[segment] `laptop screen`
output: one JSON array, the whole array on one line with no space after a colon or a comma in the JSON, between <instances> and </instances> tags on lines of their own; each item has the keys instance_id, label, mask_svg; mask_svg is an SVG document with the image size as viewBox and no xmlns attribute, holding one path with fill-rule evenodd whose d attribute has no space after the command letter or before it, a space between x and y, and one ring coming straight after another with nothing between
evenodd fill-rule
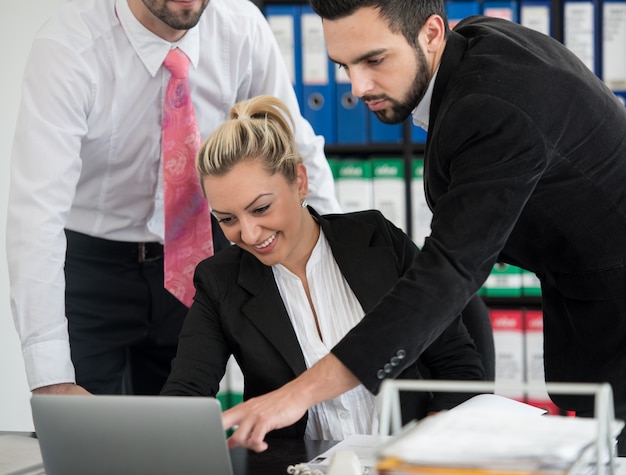
<instances>
[{"instance_id":1,"label":"laptop screen","mask_svg":"<svg viewBox=\"0 0 626 475\"><path fill-rule=\"evenodd\" d=\"M115 474L198 474L233 475L232 467L222 424L220 402L213 398L198 397L138 396L107 395L95 396L42 395L34 394L31 399L33 419L47 475L98 474L108 475Z\"/></svg>"}]
</instances>

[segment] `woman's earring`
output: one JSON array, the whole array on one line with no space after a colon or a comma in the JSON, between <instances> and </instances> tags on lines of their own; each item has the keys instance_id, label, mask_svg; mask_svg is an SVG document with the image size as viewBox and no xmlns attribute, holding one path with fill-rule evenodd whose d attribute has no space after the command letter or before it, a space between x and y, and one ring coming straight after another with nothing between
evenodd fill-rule
<instances>
[{"instance_id":1,"label":"woman's earring","mask_svg":"<svg viewBox=\"0 0 626 475\"><path fill-rule=\"evenodd\" d=\"M301 205L304 209L305 208L308 206L308 203L306 199L307 198L303 198L301 201Z\"/></svg>"}]
</instances>

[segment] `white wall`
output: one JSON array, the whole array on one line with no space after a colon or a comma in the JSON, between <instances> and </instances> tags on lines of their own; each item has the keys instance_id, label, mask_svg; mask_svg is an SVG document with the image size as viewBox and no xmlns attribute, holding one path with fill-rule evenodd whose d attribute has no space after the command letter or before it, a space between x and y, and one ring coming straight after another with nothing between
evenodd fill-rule
<instances>
[{"instance_id":1,"label":"white wall","mask_svg":"<svg viewBox=\"0 0 626 475\"><path fill-rule=\"evenodd\" d=\"M8 275L6 262L5 229L9 182L10 154L13 138L21 88L21 79L25 63L34 35L47 18L66 0L36 0L16 1L0 0L0 35L2 71L0 82L0 279L0 431L33 431L29 402L30 394L27 387L20 347L10 311Z\"/></svg>"}]
</instances>

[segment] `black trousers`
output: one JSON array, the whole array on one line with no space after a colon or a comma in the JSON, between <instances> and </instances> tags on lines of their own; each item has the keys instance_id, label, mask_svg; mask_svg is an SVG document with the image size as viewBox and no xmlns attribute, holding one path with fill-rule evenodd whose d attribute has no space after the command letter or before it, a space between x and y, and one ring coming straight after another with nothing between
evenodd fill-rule
<instances>
[{"instance_id":1,"label":"black trousers","mask_svg":"<svg viewBox=\"0 0 626 475\"><path fill-rule=\"evenodd\" d=\"M616 419L626 420L626 342L624 338L626 334L626 295L614 285L607 285L602 279L595 277L597 281L593 293L587 287L577 288L569 286L564 291L546 282L542 282L544 325L544 361L547 381L564 382L608 382L612 386ZM552 400L562 409L573 411L580 416L593 416L594 396L551 395ZM626 457L626 428L618 437L618 454ZM615 281L619 282L620 274L618 269ZM607 282L612 279L612 274L608 272Z\"/></svg>"},{"instance_id":2,"label":"black trousers","mask_svg":"<svg viewBox=\"0 0 626 475\"><path fill-rule=\"evenodd\" d=\"M140 248L140 244L105 240L66 230L68 244L65 267L66 287L66 309L72 361L75 367L77 383L94 394L133 394L150 395L159 393L170 371L170 364L176 353L179 333L188 309L163 287L163 247L157 243L148 243ZM217 223L213 221L214 241L216 252L230 244L224 237Z\"/></svg>"}]
</instances>

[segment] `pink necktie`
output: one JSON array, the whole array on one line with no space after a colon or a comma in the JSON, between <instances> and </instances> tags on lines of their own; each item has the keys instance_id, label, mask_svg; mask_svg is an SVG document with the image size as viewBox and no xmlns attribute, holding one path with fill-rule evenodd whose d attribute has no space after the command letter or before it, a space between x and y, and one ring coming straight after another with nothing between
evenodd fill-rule
<instances>
[{"instance_id":1,"label":"pink necktie","mask_svg":"<svg viewBox=\"0 0 626 475\"><path fill-rule=\"evenodd\" d=\"M186 305L190 306L194 297L193 275L196 265L203 259L213 254L213 245L210 216L208 204L202 193L195 167L195 157L201 143L201 139L190 95L188 80L188 71L189 59L180 49L176 48L169 52L163 64L172 73L167 87L163 111L162 142L163 182L165 225L164 257L165 261L164 274L165 288Z\"/></svg>"}]
</instances>

